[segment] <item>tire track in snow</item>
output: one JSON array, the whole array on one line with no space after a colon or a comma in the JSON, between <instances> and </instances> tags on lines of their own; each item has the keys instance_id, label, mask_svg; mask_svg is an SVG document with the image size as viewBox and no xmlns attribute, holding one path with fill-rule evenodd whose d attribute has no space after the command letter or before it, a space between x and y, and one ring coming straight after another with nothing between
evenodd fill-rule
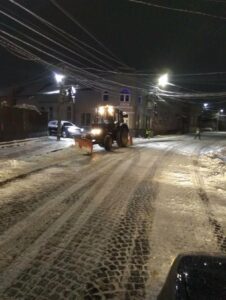
<instances>
[{"instance_id":1,"label":"tire track in snow","mask_svg":"<svg viewBox=\"0 0 226 300\"><path fill-rule=\"evenodd\" d=\"M151 247L149 239L149 235L151 230L154 213L154 203L158 190L157 182L153 182L157 171L164 161L163 158L169 155L171 150L178 145L174 145L169 147L154 160L145 172L144 177L139 183L129 200L126 213L122 216L117 227L112 236L112 241L108 246L104 258L94 270L89 284L87 284L87 294L83 295L90 299L97 297L105 297L113 299L144 299L146 291L145 286L146 282L150 275L149 274L147 265L151 252ZM150 154L147 150L146 155Z\"/></svg>"},{"instance_id":2,"label":"tire track in snow","mask_svg":"<svg viewBox=\"0 0 226 300\"><path fill-rule=\"evenodd\" d=\"M198 149L197 158L194 160L193 158L193 164L194 182L196 187L197 193L205 207L206 212L208 219L208 221L212 230L214 236L217 242L218 248L224 253L226 253L226 235L224 232L223 228L216 218L213 212L210 207L210 201L207 193L205 190L205 186L203 178L200 174L199 170L199 158L202 150L206 148L208 146L204 146Z\"/></svg>"},{"instance_id":3,"label":"tire track in snow","mask_svg":"<svg viewBox=\"0 0 226 300\"><path fill-rule=\"evenodd\" d=\"M33 228L33 231L37 231L36 235L39 233L41 228L44 232L45 227L50 225L54 220L54 218L58 218L60 214L61 214L71 206L74 202L79 200L79 195L84 194L86 190L92 187L98 180L98 178L104 178L106 173L110 171L113 168L115 168L122 163L122 159L116 160L116 162L112 156L106 160L92 166L92 168L86 168L86 177L83 172L85 179L81 179L81 180L74 184L65 191L60 193L56 196L48 198L46 202L37 209L11 227L1 235L0 244L1 254L5 253L10 256L15 256L15 251L17 252L21 251L21 247L25 248L27 243L35 238L35 234L30 232L29 228ZM20 245L19 249L13 247L9 250L14 240L19 240ZM129 158L135 154L133 152L126 156ZM94 168L99 168L94 172ZM91 174L87 174L88 171L92 173ZM30 237L31 233L34 235L34 236ZM51 214L51 218L47 217ZM0 266L2 265L0 262Z\"/></svg>"},{"instance_id":4,"label":"tire track in snow","mask_svg":"<svg viewBox=\"0 0 226 300\"><path fill-rule=\"evenodd\" d=\"M19 257L0 275L0 290L1 292L11 285L16 278L27 266L31 264L42 248L44 248L50 239L62 229L71 218L73 218L73 227L71 228L65 227L66 233L61 236L62 242L62 246L58 245L56 252L52 256L50 260L51 261L55 259L55 255L59 255L76 235L96 210L109 195L115 187L116 181L111 179L112 177L118 180L128 171L131 166L131 162L129 159L133 157L134 153L129 155L125 152L126 160L122 162L122 158L105 167L106 170L113 168L112 174L106 180L105 176L100 178L100 183L105 188L97 189L95 185L88 191L82 195L78 202L77 201L64 213L43 233L39 236L35 242ZM74 216L85 201L89 201L86 209L78 214L76 220L74 220ZM104 175L103 168L101 168L101 173L97 172L92 176ZM68 191L68 195L72 195L72 191ZM65 194L62 198L65 199ZM94 194L94 199L91 198ZM116 169L113 169L115 165Z\"/></svg>"}]
</instances>

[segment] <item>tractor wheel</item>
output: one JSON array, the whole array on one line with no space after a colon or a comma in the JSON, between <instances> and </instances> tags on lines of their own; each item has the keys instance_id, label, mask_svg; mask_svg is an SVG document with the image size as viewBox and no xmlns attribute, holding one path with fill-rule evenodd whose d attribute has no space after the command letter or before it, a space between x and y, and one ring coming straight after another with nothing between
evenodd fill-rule
<instances>
[{"instance_id":1,"label":"tractor wheel","mask_svg":"<svg viewBox=\"0 0 226 300\"><path fill-rule=\"evenodd\" d=\"M121 127L118 132L117 135L116 140L119 147L126 147L128 144L128 128L124 127Z\"/></svg>"},{"instance_id":2,"label":"tractor wheel","mask_svg":"<svg viewBox=\"0 0 226 300\"><path fill-rule=\"evenodd\" d=\"M112 137L109 135L107 135L104 140L104 146L106 151L111 151L112 147Z\"/></svg>"}]
</instances>

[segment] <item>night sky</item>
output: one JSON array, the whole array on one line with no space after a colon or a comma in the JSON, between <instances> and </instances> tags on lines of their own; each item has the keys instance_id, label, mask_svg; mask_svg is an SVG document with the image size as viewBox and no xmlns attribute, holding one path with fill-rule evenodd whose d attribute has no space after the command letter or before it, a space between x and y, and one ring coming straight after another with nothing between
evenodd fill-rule
<instances>
[{"instance_id":1,"label":"night sky","mask_svg":"<svg viewBox=\"0 0 226 300\"><path fill-rule=\"evenodd\" d=\"M173 74L226 71L226 40L225 36L226 28L226 20L222 20L150 7L124 0L57 0L60 4L74 16L79 22L91 32L124 62L131 67L153 73L160 73L169 69ZM0 80L0 86L18 82L31 76L35 76L43 71L42 67L32 63L22 61L10 54L0 46L1 65L5 75ZM27 0L19 2L31 9L46 19L93 46L96 46L91 39L62 14L47 0ZM184 8L226 17L226 3L203 0L186 1L180 0L163 0L150 2L171 7ZM198 83L196 78L185 78L175 77L174 79L177 83L189 85L196 88L197 83L200 87L207 85L214 90L218 87L222 89L226 89L226 76L220 76L212 78L204 77L198 79ZM9 11L26 22L38 23L6 0L0 0L0 8ZM2 15L0 20L12 26L17 26Z\"/></svg>"}]
</instances>

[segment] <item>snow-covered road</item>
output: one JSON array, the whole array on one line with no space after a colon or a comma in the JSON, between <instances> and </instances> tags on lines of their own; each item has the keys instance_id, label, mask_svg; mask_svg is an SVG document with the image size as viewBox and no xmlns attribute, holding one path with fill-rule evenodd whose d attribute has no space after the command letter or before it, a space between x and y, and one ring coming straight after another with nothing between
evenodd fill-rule
<instances>
[{"instance_id":1,"label":"snow-covered road","mask_svg":"<svg viewBox=\"0 0 226 300\"><path fill-rule=\"evenodd\" d=\"M179 253L189 251L226 252L226 167L225 162L226 134L206 133L199 142L191 136L164 136L148 140L135 138L133 147L113 150L110 154L95 146L93 156L82 155L70 140L63 140L57 143L54 139L42 138L7 147L0 147L0 299L155 299L164 281L172 261Z\"/></svg>"}]
</instances>

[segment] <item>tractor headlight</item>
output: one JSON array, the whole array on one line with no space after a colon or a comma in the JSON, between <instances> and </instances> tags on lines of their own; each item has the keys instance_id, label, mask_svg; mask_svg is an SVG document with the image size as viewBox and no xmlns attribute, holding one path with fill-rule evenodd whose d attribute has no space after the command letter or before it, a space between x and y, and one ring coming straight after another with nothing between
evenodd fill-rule
<instances>
[{"instance_id":1,"label":"tractor headlight","mask_svg":"<svg viewBox=\"0 0 226 300\"><path fill-rule=\"evenodd\" d=\"M104 106L100 106L98 109L98 112L101 116L104 115L105 111L105 107Z\"/></svg>"},{"instance_id":2,"label":"tractor headlight","mask_svg":"<svg viewBox=\"0 0 226 300\"><path fill-rule=\"evenodd\" d=\"M96 135L100 135L102 133L102 129L98 128L95 128L91 130L91 134L95 136Z\"/></svg>"},{"instance_id":3,"label":"tractor headlight","mask_svg":"<svg viewBox=\"0 0 226 300\"><path fill-rule=\"evenodd\" d=\"M113 106L108 106L108 112L111 116L112 115L114 114L114 110Z\"/></svg>"}]
</instances>

